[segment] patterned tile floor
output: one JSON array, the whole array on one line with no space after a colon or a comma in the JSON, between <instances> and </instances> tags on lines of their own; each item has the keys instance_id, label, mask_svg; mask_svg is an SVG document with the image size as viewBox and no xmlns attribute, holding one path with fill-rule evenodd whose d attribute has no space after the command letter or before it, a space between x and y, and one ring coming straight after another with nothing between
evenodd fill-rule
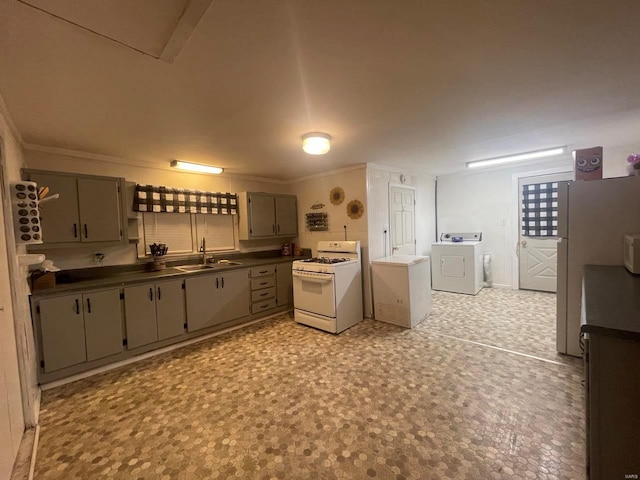
<instances>
[{"instance_id":1,"label":"patterned tile floor","mask_svg":"<svg viewBox=\"0 0 640 480\"><path fill-rule=\"evenodd\" d=\"M369 479L525 479L584 478L584 448L582 368L579 362L551 363L451 338L458 337L553 357L552 333L530 331L550 328L548 318L553 295L485 289L477 298L434 293L434 314L416 329L408 330L368 319L337 336L295 324L287 314L135 364L44 392L41 415L41 434L36 466L36 479L231 479ZM500 326L500 332L485 332L490 326ZM533 347L528 340L543 342ZM474 326L461 329L460 322Z\"/></svg>"}]
</instances>

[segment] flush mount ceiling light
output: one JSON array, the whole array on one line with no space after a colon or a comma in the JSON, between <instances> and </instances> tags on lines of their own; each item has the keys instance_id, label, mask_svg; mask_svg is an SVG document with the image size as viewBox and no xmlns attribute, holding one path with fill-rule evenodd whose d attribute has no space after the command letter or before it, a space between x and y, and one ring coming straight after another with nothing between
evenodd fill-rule
<instances>
[{"instance_id":1,"label":"flush mount ceiling light","mask_svg":"<svg viewBox=\"0 0 640 480\"><path fill-rule=\"evenodd\" d=\"M490 159L467 162L467 168L473 168L498 165L506 163L516 162L520 161L550 157L559 155L565 153L565 147L558 147L549 149L542 150L495 158Z\"/></svg>"},{"instance_id":2,"label":"flush mount ceiling light","mask_svg":"<svg viewBox=\"0 0 640 480\"><path fill-rule=\"evenodd\" d=\"M172 160L170 166L178 169L201 173L215 174L219 174L223 173L224 169L220 167L213 166L181 161L177 160Z\"/></svg>"},{"instance_id":3,"label":"flush mount ceiling light","mask_svg":"<svg viewBox=\"0 0 640 480\"><path fill-rule=\"evenodd\" d=\"M322 155L327 153L330 149L330 144L331 136L327 134L318 132L313 132L302 135L303 145L303 150L307 153L313 155Z\"/></svg>"}]
</instances>

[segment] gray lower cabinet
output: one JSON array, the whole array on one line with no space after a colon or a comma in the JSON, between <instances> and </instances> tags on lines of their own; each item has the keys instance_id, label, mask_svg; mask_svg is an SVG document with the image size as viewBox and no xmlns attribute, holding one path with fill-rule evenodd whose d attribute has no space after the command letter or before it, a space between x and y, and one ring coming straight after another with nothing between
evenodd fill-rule
<instances>
[{"instance_id":1,"label":"gray lower cabinet","mask_svg":"<svg viewBox=\"0 0 640 480\"><path fill-rule=\"evenodd\" d=\"M293 293L292 270L292 262L282 263L276 265L276 282L277 286L276 295L276 302L279 307L290 305L293 305Z\"/></svg>"},{"instance_id":2,"label":"gray lower cabinet","mask_svg":"<svg viewBox=\"0 0 640 480\"><path fill-rule=\"evenodd\" d=\"M123 350L122 317L120 306L119 288L81 294L60 296L43 299L39 301L44 372L50 372L81 363L94 360L119 353Z\"/></svg>"},{"instance_id":3,"label":"gray lower cabinet","mask_svg":"<svg viewBox=\"0 0 640 480\"><path fill-rule=\"evenodd\" d=\"M220 324L249 315L251 299L248 268L215 275L202 275L192 278L186 278L185 283L187 322L187 328L189 332Z\"/></svg>"},{"instance_id":4,"label":"gray lower cabinet","mask_svg":"<svg viewBox=\"0 0 640 480\"><path fill-rule=\"evenodd\" d=\"M145 284L124 288L124 298L127 339L127 347L131 349L183 334L185 319L183 285L182 279L166 282Z\"/></svg>"}]
</instances>

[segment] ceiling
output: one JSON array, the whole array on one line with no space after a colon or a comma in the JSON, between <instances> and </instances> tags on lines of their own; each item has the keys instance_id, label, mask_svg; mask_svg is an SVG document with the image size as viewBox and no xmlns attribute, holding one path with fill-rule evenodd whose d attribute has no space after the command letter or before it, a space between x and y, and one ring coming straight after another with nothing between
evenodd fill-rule
<instances>
[{"instance_id":1,"label":"ceiling","mask_svg":"<svg viewBox=\"0 0 640 480\"><path fill-rule=\"evenodd\" d=\"M172 158L222 166L229 173L287 180L364 162L385 164L412 172L439 175L462 170L466 161L563 145L577 147L626 145L640 140L640 3L636 0L445 0L214 0L206 9L199 0L85 2L74 0L11 0L0 0L0 92L24 142L113 156L166 166ZM192 3L200 3L202 13L182 35L182 42L171 60L157 59ZM301 136L308 131L328 132L333 138L331 151L323 157L310 156L301 151Z\"/></svg>"}]
</instances>

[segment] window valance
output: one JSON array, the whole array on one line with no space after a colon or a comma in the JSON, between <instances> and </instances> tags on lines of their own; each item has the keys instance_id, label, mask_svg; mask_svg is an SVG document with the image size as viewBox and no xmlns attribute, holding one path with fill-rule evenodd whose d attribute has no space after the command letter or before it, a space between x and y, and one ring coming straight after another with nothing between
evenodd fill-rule
<instances>
[{"instance_id":1,"label":"window valance","mask_svg":"<svg viewBox=\"0 0 640 480\"><path fill-rule=\"evenodd\" d=\"M237 215L237 194L231 193L210 192L186 189L169 188L161 186L141 185L136 185L133 206L133 211L146 212L180 213L228 214Z\"/></svg>"}]
</instances>

